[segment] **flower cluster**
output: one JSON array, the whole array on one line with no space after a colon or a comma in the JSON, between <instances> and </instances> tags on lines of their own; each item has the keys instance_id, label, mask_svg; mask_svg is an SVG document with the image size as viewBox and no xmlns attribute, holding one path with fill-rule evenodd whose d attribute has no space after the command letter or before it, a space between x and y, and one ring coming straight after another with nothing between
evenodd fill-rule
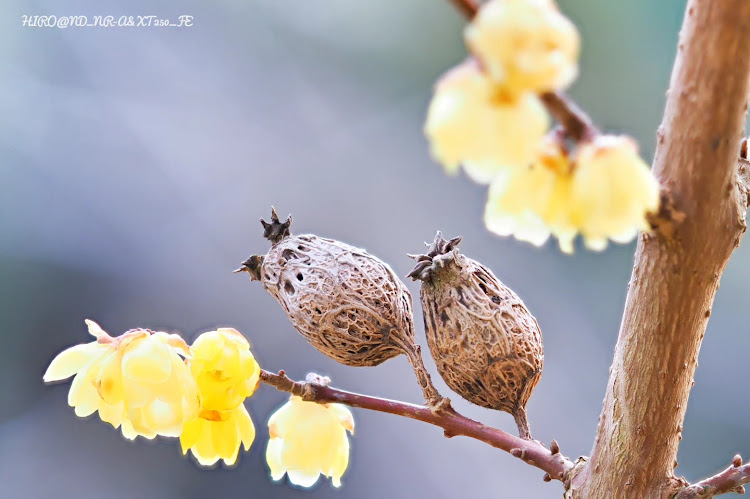
<instances>
[{"instance_id":1,"label":"flower cluster","mask_svg":"<svg viewBox=\"0 0 750 499\"><path fill-rule=\"evenodd\" d=\"M491 184L485 212L485 223L488 229L500 235L514 235L518 239L540 246L552 235L557 236L562 252L572 253L574 239L580 232L587 248L599 251L605 249L609 239L624 243L630 241L639 231L648 229L645 214L658 210L659 196L658 185L645 162L638 156L636 144L627 137L603 135L579 146L574 157L570 156L562 145L553 140L544 141L537 159L526 168L504 171Z\"/></svg>"},{"instance_id":2,"label":"flower cluster","mask_svg":"<svg viewBox=\"0 0 750 499\"><path fill-rule=\"evenodd\" d=\"M227 466L235 464L241 446L248 451L255 437L255 428L243 401L257 389L261 369L250 351L248 341L235 329L223 328L201 334L190 347L177 335L143 329L131 330L117 337L110 336L95 322L87 320L89 331L97 341L68 348L54 358L43 377L45 382L59 381L75 375L67 400L78 416L85 417L98 412L100 419L120 429L125 437L132 440L139 436L151 439L157 435L179 437L183 453L191 452L200 465L210 466L222 459ZM349 442L345 430L353 431L354 424L351 412L339 404L319 404L293 398L273 414L269 421L270 438L266 457L273 478L277 480L287 474L292 483L307 487L316 483L320 474L331 477L334 485L340 487L340 479L349 464Z\"/></svg>"},{"instance_id":3,"label":"flower cluster","mask_svg":"<svg viewBox=\"0 0 750 499\"><path fill-rule=\"evenodd\" d=\"M72 347L62 352L52 361L43 378L46 382L62 380L75 375L67 400L78 416L84 417L97 412L102 420L120 428L125 438L134 439L138 435L151 439L158 435L177 437L181 434L184 424L197 416L200 410L200 399L197 385L181 356L189 357L189 347L179 336L142 329L131 330L118 337L112 337L93 321L87 320L88 329L97 341Z\"/></svg>"},{"instance_id":4,"label":"flower cluster","mask_svg":"<svg viewBox=\"0 0 750 499\"><path fill-rule=\"evenodd\" d=\"M568 154L564 140L556 132L548 133L550 120L538 94L564 89L576 78L580 40L576 28L557 8L553 0L491 0L484 4L465 32L466 43L473 57L445 74L438 82L428 110L425 129L433 156L451 173L456 173L461 165L469 177L478 182L490 184L484 224L498 235L513 235L518 239L541 245L552 235L558 238L562 251L571 252L576 235L581 234L588 249L605 249L609 240L627 242L646 226L646 214L658 208L658 185L630 139L618 136L586 136L572 154Z\"/></svg>"}]
</instances>

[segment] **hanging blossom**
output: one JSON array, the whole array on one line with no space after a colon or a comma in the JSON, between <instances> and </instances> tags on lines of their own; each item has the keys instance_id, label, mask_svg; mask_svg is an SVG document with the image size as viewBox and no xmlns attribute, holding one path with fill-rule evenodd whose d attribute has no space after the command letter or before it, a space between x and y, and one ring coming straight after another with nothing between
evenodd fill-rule
<instances>
[{"instance_id":1,"label":"hanging blossom","mask_svg":"<svg viewBox=\"0 0 750 499\"><path fill-rule=\"evenodd\" d=\"M485 209L485 224L490 231L503 236L513 235L519 240L529 242L537 246L544 244L553 232L559 239L562 250L567 252L572 250L572 241L577 231L573 225L570 215L570 195L572 178L571 171L572 165L567 154L554 139L548 139L541 144L539 153L535 161L527 168L503 171L490 185L487 205Z\"/></svg>"},{"instance_id":2,"label":"hanging blossom","mask_svg":"<svg viewBox=\"0 0 750 499\"><path fill-rule=\"evenodd\" d=\"M593 250L602 250L606 248L608 239L621 243L631 241L640 230L647 230L649 226L645 216L650 212L657 212L659 205L659 186L648 165L639 157L636 142L625 136L603 135L591 142L581 145L578 149L571 189L571 212L572 222L583 236L587 247Z\"/></svg>"},{"instance_id":3,"label":"hanging blossom","mask_svg":"<svg viewBox=\"0 0 750 499\"><path fill-rule=\"evenodd\" d=\"M539 93L563 89L572 83L578 73L577 63L580 47L580 37L574 24L560 12L553 0L491 0L483 5L471 24L466 28L465 39L469 48L495 82L511 95L517 95L530 91Z\"/></svg>"},{"instance_id":4,"label":"hanging blossom","mask_svg":"<svg viewBox=\"0 0 750 499\"><path fill-rule=\"evenodd\" d=\"M572 252L574 239L580 232L588 249L605 250L609 240L623 243L632 240L639 230L648 229L646 215L658 209L659 197L658 184L646 163L639 157L635 143L625 136L599 136L592 141L581 145L571 159L556 140L546 140L537 159L529 168L509 172L497 177L490 187L485 213L485 223L489 230L500 235L513 235L518 239L540 246L552 235L558 238L561 250L568 253Z\"/></svg>"},{"instance_id":5,"label":"hanging blossom","mask_svg":"<svg viewBox=\"0 0 750 499\"><path fill-rule=\"evenodd\" d=\"M340 404L321 404L305 401L294 395L290 400L275 412L270 418L268 424L270 436L266 454L266 459L271 472L272 479L279 480L286 474L292 483L304 487L311 487L317 482L321 474L330 478L335 488L341 485L341 478L347 468L349 459L349 440L346 432L354 433L354 423L352 415L348 408Z\"/></svg>"},{"instance_id":6,"label":"hanging blossom","mask_svg":"<svg viewBox=\"0 0 750 499\"><path fill-rule=\"evenodd\" d=\"M472 179L483 184L492 180L496 174L506 168L525 166L533 161L538 145L549 127L549 116L536 94L528 93L515 97L510 97L493 81L485 75L474 61L468 61L451 70L438 81L428 112L424 130L429 141L432 154L436 160L443 164L447 172L456 174L461 164Z\"/></svg>"},{"instance_id":7,"label":"hanging blossom","mask_svg":"<svg viewBox=\"0 0 750 499\"><path fill-rule=\"evenodd\" d=\"M233 465L236 461L241 444L247 452L255 438L255 429L249 414L244 405L244 400L253 394L259 383L260 368L250 351L249 342L236 330L228 327L200 334L190 348L191 357L188 363L190 371L197 383L201 401L201 409L196 418L186 423L180 438L183 453L190 451L200 464L206 466L214 465L220 458L227 465Z\"/></svg>"},{"instance_id":8,"label":"hanging blossom","mask_svg":"<svg viewBox=\"0 0 750 499\"><path fill-rule=\"evenodd\" d=\"M200 405L197 385L181 356L189 357L188 345L177 335L143 329L132 330L113 338L92 320L86 320L89 332L97 339L93 342L74 346L65 350L54 358L43 377L45 382L59 381L75 375L68 397L68 403L75 408L76 416L85 417L97 412L102 420L120 428L125 438L134 439L139 435L152 440L156 435L179 436L186 421L192 420L198 413Z\"/></svg>"}]
</instances>

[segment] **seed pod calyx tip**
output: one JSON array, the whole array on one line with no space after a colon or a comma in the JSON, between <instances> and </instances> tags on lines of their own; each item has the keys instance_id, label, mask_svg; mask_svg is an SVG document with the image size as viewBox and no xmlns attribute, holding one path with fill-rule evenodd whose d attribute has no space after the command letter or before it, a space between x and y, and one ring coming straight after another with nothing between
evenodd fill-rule
<instances>
[{"instance_id":1,"label":"seed pod calyx tip","mask_svg":"<svg viewBox=\"0 0 750 499\"><path fill-rule=\"evenodd\" d=\"M272 205L271 219L270 223L261 218L260 221L264 228L264 232L263 236L274 244L291 235L291 233L289 229L292 221L291 215L289 215L285 221L281 223L274 207Z\"/></svg>"},{"instance_id":2,"label":"seed pod calyx tip","mask_svg":"<svg viewBox=\"0 0 750 499\"><path fill-rule=\"evenodd\" d=\"M416 260L417 264L407 276L415 280L419 280L426 281L430 279L437 263L436 258L450 253L454 251L462 240L462 236L458 236L448 240L444 238L441 231L437 231L434 241L428 245L427 253L420 255L407 255ZM438 264L437 266L442 266L442 264Z\"/></svg>"}]
</instances>

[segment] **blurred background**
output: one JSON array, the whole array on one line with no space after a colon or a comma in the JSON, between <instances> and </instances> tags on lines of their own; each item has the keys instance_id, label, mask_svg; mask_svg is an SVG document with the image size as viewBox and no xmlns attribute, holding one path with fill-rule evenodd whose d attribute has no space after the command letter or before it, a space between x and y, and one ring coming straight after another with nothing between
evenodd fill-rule
<instances>
[{"instance_id":1,"label":"blurred background","mask_svg":"<svg viewBox=\"0 0 750 499\"><path fill-rule=\"evenodd\" d=\"M230 272L248 255L267 251L258 219L275 205L282 216L293 213L295 233L313 232L363 247L390 263L401 277L412 267L406 253L419 251L436 230L463 235L462 252L485 263L523 298L542 325L546 349L544 375L530 402L529 415L535 437L547 443L554 437L571 458L590 453L632 264L633 245L565 256L551 243L540 249L489 234L481 222L486 190L463 177L449 177L429 158L421 127L434 80L465 56L461 35L464 21L446 0L219 0L215 1L13 0L0 3L0 492L1 497L304 497L409 498L561 497L561 485L542 483L541 472L481 443L466 438L445 439L439 429L401 418L358 410L350 466L340 490L323 481L311 492L271 481L263 457L267 436L265 421L287 396L264 386L247 402L259 433L249 454L242 454L235 469L203 470L182 455L175 439L129 442L98 418L78 419L65 402L69 383L45 387L40 379L52 356L71 344L89 341L83 320L92 317L114 335L138 326L179 331L189 339L215 326L235 326L249 338L261 366L302 378L309 370L328 375L341 388L417 402L421 394L404 357L371 369L344 368L315 351L291 327L281 309L259 284ZM634 135L650 162L685 2L560 0L561 7L578 25L583 37L581 75L570 92L603 128ZM677 472L692 480L721 470L736 452L750 453L750 399L725 380L745 368L750 339L746 329L750 246L746 242L734 255L723 279L704 344L686 419ZM22 28L21 15L193 15L193 28ZM459 411L515 433L510 415L474 407L452 396ZM418 285L407 283L417 297Z\"/></svg>"}]
</instances>

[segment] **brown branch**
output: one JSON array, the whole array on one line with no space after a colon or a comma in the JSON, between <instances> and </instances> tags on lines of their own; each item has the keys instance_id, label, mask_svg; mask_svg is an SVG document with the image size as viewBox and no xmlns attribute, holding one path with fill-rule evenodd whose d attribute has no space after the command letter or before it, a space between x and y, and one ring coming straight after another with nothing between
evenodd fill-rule
<instances>
[{"instance_id":1,"label":"brown branch","mask_svg":"<svg viewBox=\"0 0 750 499\"><path fill-rule=\"evenodd\" d=\"M463 15L469 19L473 18L476 13L479 9L479 5L473 0L450 0L453 4Z\"/></svg>"},{"instance_id":2,"label":"brown branch","mask_svg":"<svg viewBox=\"0 0 750 499\"><path fill-rule=\"evenodd\" d=\"M292 380L281 370L278 375L262 369L260 381L275 388L301 397L305 400L320 403L339 403L354 407L401 416L431 424L442 428L446 437L463 436L473 438L505 451L529 464L546 472L544 480L553 479L564 481L567 473L573 466L572 462L560 453L558 444L553 440L550 451L537 441L525 440L468 418L458 413L448 404L443 408L433 411L429 407L344 391L314 381L296 382Z\"/></svg>"},{"instance_id":3,"label":"brown branch","mask_svg":"<svg viewBox=\"0 0 750 499\"><path fill-rule=\"evenodd\" d=\"M737 148L744 124L750 83L750 51L746 51L750 35L750 3L745 0L690 0L687 5L663 120L658 135L658 145L652 170L673 201L674 208L686 216L668 236L662 232L639 239L632 276L591 460L573 480L571 495L576 498L644 497L661 498L673 496L686 484L672 475L698 355L722 272L744 230L746 201L739 200Z\"/></svg>"},{"instance_id":4,"label":"brown branch","mask_svg":"<svg viewBox=\"0 0 750 499\"><path fill-rule=\"evenodd\" d=\"M596 136L599 132L590 117L563 92L558 91L554 92L546 92L540 96L542 101L550 113L565 130L567 137L576 142L584 140L588 140ZM475 16L479 9L479 5L474 0L450 0L454 5L469 21Z\"/></svg>"},{"instance_id":5,"label":"brown branch","mask_svg":"<svg viewBox=\"0 0 750 499\"><path fill-rule=\"evenodd\" d=\"M743 485L750 482L750 464L742 465L742 460L740 455L736 455L733 460L732 465L721 472L711 477L691 485L687 486L681 490L675 495L674 499L708 499L721 494L733 492L735 493L744 494L745 490Z\"/></svg>"},{"instance_id":6,"label":"brown branch","mask_svg":"<svg viewBox=\"0 0 750 499\"><path fill-rule=\"evenodd\" d=\"M584 140L590 140L600 133L589 116L563 92L558 91L545 93L540 96L547 109L564 129L568 137L577 142Z\"/></svg>"}]
</instances>

